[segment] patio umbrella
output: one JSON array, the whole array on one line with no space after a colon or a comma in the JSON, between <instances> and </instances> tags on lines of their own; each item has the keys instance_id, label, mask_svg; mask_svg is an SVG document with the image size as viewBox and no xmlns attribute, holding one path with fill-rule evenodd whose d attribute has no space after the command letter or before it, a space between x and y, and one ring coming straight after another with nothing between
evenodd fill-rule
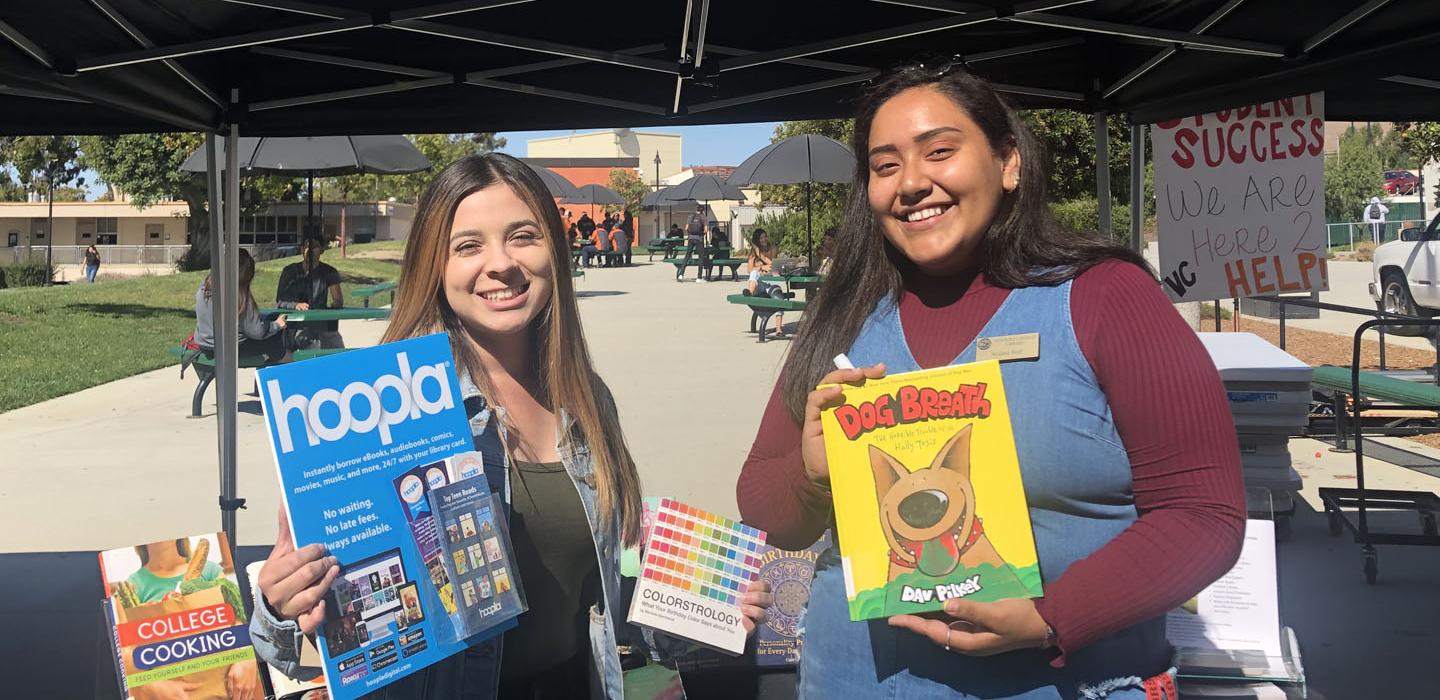
<instances>
[{"instance_id":1,"label":"patio umbrella","mask_svg":"<svg viewBox=\"0 0 1440 700\"><path fill-rule=\"evenodd\" d=\"M553 197L564 200L582 196L580 189L567 179L551 170L542 166L526 163L526 165L540 177Z\"/></svg>"},{"instance_id":2,"label":"patio umbrella","mask_svg":"<svg viewBox=\"0 0 1440 700\"><path fill-rule=\"evenodd\" d=\"M564 198L563 202L573 204L604 205L620 205L625 204L624 198L612 189L596 184L588 184L578 188L580 195Z\"/></svg>"},{"instance_id":3,"label":"patio umbrella","mask_svg":"<svg viewBox=\"0 0 1440 700\"><path fill-rule=\"evenodd\" d=\"M739 186L758 184L805 184L807 223L807 261L813 268L810 195L812 182L839 183L850 181L855 167L855 159L849 148L835 140L815 134L801 134L772 144L753 154L740 164L727 180L729 184Z\"/></svg>"},{"instance_id":4,"label":"patio umbrella","mask_svg":"<svg viewBox=\"0 0 1440 700\"><path fill-rule=\"evenodd\" d=\"M745 197L738 187L733 186L716 176L708 175L697 175L685 181L659 191L658 204L675 203L690 201L703 202L726 200L731 201L743 201Z\"/></svg>"},{"instance_id":5,"label":"patio umbrella","mask_svg":"<svg viewBox=\"0 0 1440 700\"><path fill-rule=\"evenodd\" d=\"M313 180L315 176L327 177L358 173L401 174L428 170L432 164L406 137L399 135L365 136L341 136L275 137L241 137L237 143L237 162L243 174L304 174L307 179L307 228L313 228ZM189 172L206 172L205 152L202 147L190 155L180 167ZM216 169L225 167L223 151Z\"/></svg>"}]
</instances>

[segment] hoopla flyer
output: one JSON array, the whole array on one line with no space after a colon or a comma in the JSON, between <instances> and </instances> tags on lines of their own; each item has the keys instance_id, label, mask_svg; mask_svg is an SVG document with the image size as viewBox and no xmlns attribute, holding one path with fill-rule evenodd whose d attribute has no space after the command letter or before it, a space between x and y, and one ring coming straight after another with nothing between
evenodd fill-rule
<instances>
[{"instance_id":1,"label":"hoopla flyer","mask_svg":"<svg viewBox=\"0 0 1440 700\"><path fill-rule=\"evenodd\" d=\"M342 569L326 601L326 621L318 636L331 697L341 700L359 697L464 649L465 644L454 640L447 615L434 579L436 568L427 565L412 528L403 492L397 492L396 481L406 473L473 448L448 339L442 333L259 370L261 399L296 547L322 542L337 559Z\"/></svg>"}]
</instances>

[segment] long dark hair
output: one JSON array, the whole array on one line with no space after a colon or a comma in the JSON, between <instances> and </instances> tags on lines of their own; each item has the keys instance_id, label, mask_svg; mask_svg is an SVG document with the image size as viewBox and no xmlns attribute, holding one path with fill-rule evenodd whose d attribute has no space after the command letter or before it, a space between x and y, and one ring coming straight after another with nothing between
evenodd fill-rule
<instances>
[{"instance_id":1,"label":"long dark hair","mask_svg":"<svg viewBox=\"0 0 1440 700\"><path fill-rule=\"evenodd\" d=\"M1016 110L997 94L989 82L955 66L937 70L915 65L895 70L881 79L861 96L851 146L857 157L852 181L835 244L846 253L834 257L832 268L815 298L808 303L799 332L783 369L784 402L797 423L803 420L806 397L831 369L834 355L847 351L878 302L888 296L897 304L902 296L904 274L914 269L914 264L890 244L881 231L868 202L869 163L869 132L878 108L900 93L915 87L929 87L951 99L977 124L994 152L1002 157L1017 149L1021 156L1020 180L1015 190L1005 194L995 218L982 236L977 252L977 268L989 284L1004 288L1061 284L1100 262L1114 257L1151 270L1142 257L1129 249L1058 227L1050 216L1045 193L1046 172L1044 151L1022 122Z\"/></svg>"},{"instance_id":2,"label":"long dark hair","mask_svg":"<svg viewBox=\"0 0 1440 700\"><path fill-rule=\"evenodd\" d=\"M641 506L639 477L616 414L604 405L611 400L609 391L594 370L583 332L572 280L570 251L564 241L564 226L550 193L533 170L515 158L498 152L462 157L436 175L421 195L405 250L393 312L382 343L443 331L448 333L459 365L465 368L482 392L493 400L495 393L476 351L465 339L467 333L443 292L444 269L449 255L449 236L458 204L470 194L494 185L506 185L528 206L539 224L548 247L553 275L551 295L545 308L532 323L533 363L551 406L567 410L577 422L594 459L598 507L604 519L614 515L625 544L636 544L640 539Z\"/></svg>"}]
</instances>

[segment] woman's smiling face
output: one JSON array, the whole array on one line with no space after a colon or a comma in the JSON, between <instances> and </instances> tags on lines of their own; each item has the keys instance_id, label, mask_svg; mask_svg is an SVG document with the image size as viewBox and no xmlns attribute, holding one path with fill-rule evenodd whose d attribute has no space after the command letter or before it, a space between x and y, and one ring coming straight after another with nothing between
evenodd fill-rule
<instances>
[{"instance_id":1,"label":"woman's smiling face","mask_svg":"<svg viewBox=\"0 0 1440 700\"><path fill-rule=\"evenodd\" d=\"M877 109L869 130L868 201L884 235L903 255L929 274L951 274L974 266L978 244L1000 210L1003 196L1017 188L1021 161L1017 149L998 154L974 120L953 100L931 87L915 87L901 92Z\"/></svg>"},{"instance_id":2,"label":"woman's smiling face","mask_svg":"<svg viewBox=\"0 0 1440 700\"><path fill-rule=\"evenodd\" d=\"M446 301L472 336L483 343L485 337L503 337L525 332L549 302L554 281L550 245L538 217L508 185L500 183L475 192L462 199L457 206L450 230L443 285Z\"/></svg>"}]
</instances>

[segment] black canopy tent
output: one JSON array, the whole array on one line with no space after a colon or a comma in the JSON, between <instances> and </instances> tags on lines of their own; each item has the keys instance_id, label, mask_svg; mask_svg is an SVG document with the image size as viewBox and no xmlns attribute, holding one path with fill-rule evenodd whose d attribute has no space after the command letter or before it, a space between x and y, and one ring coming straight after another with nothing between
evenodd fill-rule
<instances>
[{"instance_id":1,"label":"black canopy tent","mask_svg":"<svg viewBox=\"0 0 1440 700\"><path fill-rule=\"evenodd\" d=\"M575 0L182 0L13 0L0 7L0 134L107 133L190 130L235 137L704 124L843 116L850 113L856 88L883 68L925 54L955 57L1025 107L1065 107L1093 113L1125 113L1137 124L1322 90L1330 119L1426 119L1440 113L1440 66L1421 58L1440 35L1440 4L1429 0L1380 0L1295 5L1285 0L1032 0L998 3L945 0L813 0L779 3L754 0L594 3ZM234 347L217 350L223 522L234 535ZM233 294L238 207L210 208L223 286L215 301L223 309ZM610 24L617 15L626 15L625 45L597 48L593 28ZM231 157L223 202L238 202L236 159ZM216 337L235 338L233 314L216 313L223 325ZM1102 128L1099 191L1108 192ZM219 174L211 167L212 202L221 202Z\"/></svg>"},{"instance_id":2,"label":"black canopy tent","mask_svg":"<svg viewBox=\"0 0 1440 700\"><path fill-rule=\"evenodd\" d=\"M1440 37L1440 5L1426 0L1389 0L1296 4L1282 0L1036 0L1014 3L957 2L952 0L814 0L803 2L676 0L619 5L568 0L461 0L434 4L419 0L15 0L0 10L0 94L6 95L0 133L116 133L158 130L213 130L233 122L247 135L357 134L718 123L838 116L848 113L855 87L879 69L923 54L959 55L970 68L1000 84L1019 104L1132 114L1140 123L1323 89L1331 119L1417 119L1432 115L1440 68L1418 58ZM606 25L619 11L627 16L626 45L596 49L592 27Z\"/></svg>"}]
</instances>

